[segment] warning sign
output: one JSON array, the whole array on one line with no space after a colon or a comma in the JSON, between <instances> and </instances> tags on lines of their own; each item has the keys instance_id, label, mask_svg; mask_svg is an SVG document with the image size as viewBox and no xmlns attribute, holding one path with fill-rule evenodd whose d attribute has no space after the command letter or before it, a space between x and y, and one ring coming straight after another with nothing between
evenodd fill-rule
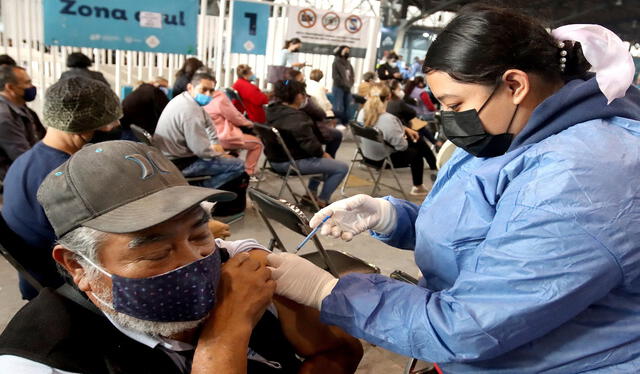
<instances>
[{"instance_id":1,"label":"warning sign","mask_svg":"<svg viewBox=\"0 0 640 374\"><path fill-rule=\"evenodd\" d=\"M322 18L322 25L326 30L331 31L335 31L340 25L340 18L338 14L334 12L327 12Z\"/></svg>"},{"instance_id":2,"label":"warning sign","mask_svg":"<svg viewBox=\"0 0 640 374\"><path fill-rule=\"evenodd\" d=\"M316 25L317 18L316 14L312 9L307 8L300 10L298 13L298 24L303 27L306 28L311 28Z\"/></svg>"},{"instance_id":3,"label":"warning sign","mask_svg":"<svg viewBox=\"0 0 640 374\"><path fill-rule=\"evenodd\" d=\"M335 47L345 44L351 48L351 57L364 57L369 42L369 26L372 21L370 17L363 17L353 14L338 13L333 11L312 9L307 7L300 7L290 6L288 15L291 20L295 18L298 22L291 22L287 28L286 39L299 38L303 43L300 53L332 54Z\"/></svg>"},{"instance_id":4,"label":"warning sign","mask_svg":"<svg viewBox=\"0 0 640 374\"><path fill-rule=\"evenodd\" d=\"M351 15L345 19L345 27L349 33L356 33L360 31L363 25L362 19L359 16L355 15Z\"/></svg>"}]
</instances>

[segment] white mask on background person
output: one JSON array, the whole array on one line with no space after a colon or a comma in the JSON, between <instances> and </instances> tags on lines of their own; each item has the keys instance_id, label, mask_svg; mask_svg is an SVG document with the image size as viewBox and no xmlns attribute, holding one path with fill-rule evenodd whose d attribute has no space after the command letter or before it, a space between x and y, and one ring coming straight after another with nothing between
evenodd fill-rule
<instances>
[{"instance_id":1,"label":"white mask on background person","mask_svg":"<svg viewBox=\"0 0 640 374\"><path fill-rule=\"evenodd\" d=\"M399 89L395 91L395 95L400 99L403 99L405 95L405 92L403 90Z\"/></svg>"}]
</instances>

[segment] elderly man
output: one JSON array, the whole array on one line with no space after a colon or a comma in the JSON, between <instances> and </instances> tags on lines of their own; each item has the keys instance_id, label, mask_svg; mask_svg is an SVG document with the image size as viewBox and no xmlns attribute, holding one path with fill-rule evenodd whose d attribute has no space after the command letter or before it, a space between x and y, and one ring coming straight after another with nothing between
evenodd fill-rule
<instances>
[{"instance_id":1,"label":"elderly man","mask_svg":"<svg viewBox=\"0 0 640 374\"><path fill-rule=\"evenodd\" d=\"M225 155L223 147L219 143L216 131L210 117L203 108L212 101L215 90L215 78L207 73L196 73L187 86L187 90L171 100L162 112L158 121L154 136L154 143L169 159L180 159L179 166L185 176L212 176L200 184L205 187L218 188L243 174L244 170L244 164L242 160Z\"/></svg>"},{"instance_id":2,"label":"elderly man","mask_svg":"<svg viewBox=\"0 0 640 374\"><path fill-rule=\"evenodd\" d=\"M45 130L36 113L25 105L36 98L36 88L33 84L30 77L24 68L2 64L0 68L0 180L4 179L6 173L9 167L16 158L29 149L43 137Z\"/></svg>"},{"instance_id":3,"label":"elderly man","mask_svg":"<svg viewBox=\"0 0 640 374\"><path fill-rule=\"evenodd\" d=\"M127 141L111 141L85 147L49 175L39 189L38 197L59 239L52 255L78 289L44 290L15 316L0 337L0 372L23 373L264 373L353 372L362 354L360 343L340 330L320 323L318 313L284 299L275 303L275 311L265 311L270 305L275 286L265 265L267 250L252 240L229 242L214 240L207 226L208 216L199 204L204 200L222 201L231 197L228 192L188 185L178 169L155 148Z\"/></svg>"},{"instance_id":4,"label":"elderly man","mask_svg":"<svg viewBox=\"0 0 640 374\"><path fill-rule=\"evenodd\" d=\"M41 283L49 287L56 287L61 285L63 281L57 271L50 254L56 239L55 233L36 198L37 191L46 176L89 142L97 131L108 131L117 126L122 113L119 99L107 85L85 77L72 77L55 83L46 91L43 114L47 130L45 137L22 155L11 165L4 181L4 205L2 209L2 215L10 229L15 233L33 250L29 255L30 263L24 264L28 271ZM33 299L38 292L20 278L20 289L24 299Z\"/></svg>"}]
</instances>

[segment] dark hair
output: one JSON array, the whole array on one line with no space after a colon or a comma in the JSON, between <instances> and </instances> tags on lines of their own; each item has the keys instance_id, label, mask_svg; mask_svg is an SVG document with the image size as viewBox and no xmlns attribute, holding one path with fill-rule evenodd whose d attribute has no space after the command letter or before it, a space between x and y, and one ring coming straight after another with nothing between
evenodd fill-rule
<instances>
[{"instance_id":1,"label":"dark hair","mask_svg":"<svg viewBox=\"0 0 640 374\"><path fill-rule=\"evenodd\" d=\"M0 65L16 66L17 64L15 60L10 56L6 54L2 54L1 56L0 54Z\"/></svg>"},{"instance_id":2,"label":"dark hair","mask_svg":"<svg viewBox=\"0 0 640 374\"><path fill-rule=\"evenodd\" d=\"M303 75L303 73L301 71L293 69L289 70L288 78L292 80L297 80L299 76Z\"/></svg>"},{"instance_id":3,"label":"dark hair","mask_svg":"<svg viewBox=\"0 0 640 374\"><path fill-rule=\"evenodd\" d=\"M324 76L323 71L319 69L315 69L310 72L310 79L314 81L319 82Z\"/></svg>"},{"instance_id":4,"label":"dark hair","mask_svg":"<svg viewBox=\"0 0 640 374\"><path fill-rule=\"evenodd\" d=\"M236 71L238 78L243 78L246 74L252 70L252 69L249 65L243 64L237 66Z\"/></svg>"},{"instance_id":5,"label":"dark hair","mask_svg":"<svg viewBox=\"0 0 640 374\"><path fill-rule=\"evenodd\" d=\"M504 73L510 69L519 69L529 73L536 73L551 81L566 80L585 75L590 66L583 55L579 43L565 42L565 49L568 53L565 71L561 72L560 63L561 51L556 40L535 20L512 10L485 5L470 5L462 8L458 15L452 20L438 36L428 50L423 67L423 72L440 71L445 72L460 82L485 84L490 85L496 84Z\"/></svg>"},{"instance_id":6,"label":"dark hair","mask_svg":"<svg viewBox=\"0 0 640 374\"><path fill-rule=\"evenodd\" d=\"M93 64L90 58L84 54L80 52L74 52L69 54L66 61L66 66L70 68L81 68L85 69L89 67Z\"/></svg>"},{"instance_id":7,"label":"dark hair","mask_svg":"<svg viewBox=\"0 0 640 374\"><path fill-rule=\"evenodd\" d=\"M393 99L398 99L398 97L395 93L395 90L399 88L401 88L400 82L398 80L394 79L389 79L391 80L387 80L386 83L387 84L389 88Z\"/></svg>"},{"instance_id":8,"label":"dark hair","mask_svg":"<svg viewBox=\"0 0 640 374\"><path fill-rule=\"evenodd\" d=\"M196 86L203 80L209 80L215 82L215 78L212 74L205 72L199 72L195 74L194 74L190 81L190 84L195 87Z\"/></svg>"},{"instance_id":9,"label":"dark hair","mask_svg":"<svg viewBox=\"0 0 640 374\"><path fill-rule=\"evenodd\" d=\"M406 97L410 96L414 89L414 88L420 84L424 84L425 82L424 77L420 76L417 76L412 79L414 80L409 80L405 85L404 90Z\"/></svg>"},{"instance_id":10,"label":"dark hair","mask_svg":"<svg viewBox=\"0 0 640 374\"><path fill-rule=\"evenodd\" d=\"M5 84L17 84L18 80L15 72L17 69L26 70L22 67L6 65L2 65L0 68L0 92L5 90Z\"/></svg>"},{"instance_id":11,"label":"dark hair","mask_svg":"<svg viewBox=\"0 0 640 374\"><path fill-rule=\"evenodd\" d=\"M397 54L395 52L391 51L387 56L387 60L389 60L393 59L398 60L399 58Z\"/></svg>"},{"instance_id":12,"label":"dark hair","mask_svg":"<svg viewBox=\"0 0 640 374\"><path fill-rule=\"evenodd\" d=\"M292 44L300 44L303 42L298 38L292 38L292 39L285 41L285 43L283 47L283 49L287 49Z\"/></svg>"},{"instance_id":13,"label":"dark hair","mask_svg":"<svg viewBox=\"0 0 640 374\"><path fill-rule=\"evenodd\" d=\"M376 72L367 72L363 74L363 78L362 78L365 82L369 82L375 79Z\"/></svg>"},{"instance_id":14,"label":"dark hair","mask_svg":"<svg viewBox=\"0 0 640 374\"><path fill-rule=\"evenodd\" d=\"M290 80L278 81L274 86L274 96L278 101L290 104L294 102L297 95L300 94L306 94L306 86L304 83L289 79Z\"/></svg>"},{"instance_id":15,"label":"dark hair","mask_svg":"<svg viewBox=\"0 0 640 374\"><path fill-rule=\"evenodd\" d=\"M335 48L334 52L334 56L338 57L342 57L342 53L345 48L350 48L349 46L345 45L341 45L336 48Z\"/></svg>"},{"instance_id":16,"label":"dark hair","mask_svg":"<svg viewBox=\"0 0 640 374\"><path fill-rule=\"evenodd\" d=\"M191 57L193 58L187 58L183 64L180 70L177 70L176 77L181 77L179 76L185 75L190 78L197 72L197 70L204 66L204 65L199 59Z\"/></svg>"}]
</instances>

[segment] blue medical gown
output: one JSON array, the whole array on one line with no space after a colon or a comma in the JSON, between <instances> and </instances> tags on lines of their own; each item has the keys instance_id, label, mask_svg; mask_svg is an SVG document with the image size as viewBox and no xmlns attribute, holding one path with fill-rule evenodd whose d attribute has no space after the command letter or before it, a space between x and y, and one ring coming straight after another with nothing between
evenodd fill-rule
<instances>
[{"instance_id":1,"label":"blue medical gown","mask_svg":"<svg viewBox=\"0 0 640 374\"><path fill-rule=\"evenodd\" d=\"M439 363L445 373L573 373L582 372L615 373L640 373L640 122L615 117L607 120L594 120L575 125L538 143L524 147L495 158L476 158L461 150L457 151L441 172L432 192L420 207L405 201L389 197L397 212L398 222L393 234L376 238L394 247L415 250L415 259L424 277L419 287L378 275L352 274L343 277L322 304L321 317L324 322L340 326L352 335L401 354Z\"/></svg>"}]
</instances>

